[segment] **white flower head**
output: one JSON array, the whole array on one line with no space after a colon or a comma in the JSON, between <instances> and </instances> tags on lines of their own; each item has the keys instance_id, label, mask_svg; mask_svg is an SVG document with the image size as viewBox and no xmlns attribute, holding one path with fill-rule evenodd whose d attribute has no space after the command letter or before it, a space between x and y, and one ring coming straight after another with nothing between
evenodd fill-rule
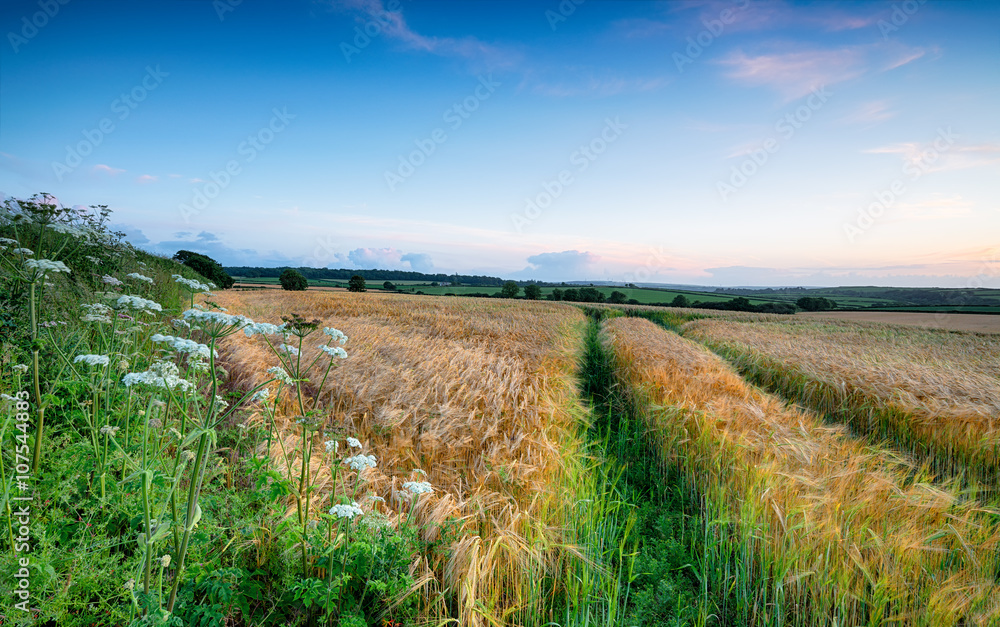
<instances>
[{"instance_id":1,"label":"white flower head","mask_svg":"<svg viewBox=\"0 0 1000 627\"><path fill-rule=\"evenodd\" d=\"M171 562L171 556L172 555L166 554L161 557L161 567L164 568L170 567L169 566Z\"/></svg>"},{"instance_id":2,"label":"white flower head","mask_svg":"<svg viewBox=\"0 0 1000 627\"><path fill-rule=\"evenodd\" d=\"M409 491L414 496L426 493L432 493L434 489L429 482L416 482L410 481L403 484L403 489Z\"/></svg>"},{"instance_id":3,"label":"white flower head","mask_svg":"<svg viewBox=\"0 0 1000 627\"><path fill-rule=\"evenodd\" d=\"M124 295L117 300L117 307L120 309L124 309L129 308L139 310L162 311L162 307L159 303L139 297L134 296Z\"/></svg>"},{"instance_id":4,"label":"white flower head","mask_svg":"<svg viewBox=\"0 0 1000 627\"><path fill-rule=\"evenodd\" d=\"M108 356L104 355L88 354L80 355L74 358L74 363L78 363L82 362L91 366L107 366L110 360Z\"/></svg>"},{"instance_id":5,"label":"white flower head","mask_svg":"<svg viewBox=\"0 0 1000 627\"><path fill-rule=\"evenodd\" d=\"M329 511L330 515L340 518L346 518L350 520L357 516L363 515L364 511L360 507L357 502L353 502L351 505L343 504L338 504L333 506Z\"/></svg>"},{"instance_id":6,"label":"white flower head","mask_svg":"<svg viewBox=\"0 0 1000 627\"><path fill-rule=\"evenodd\" d=\"M348 341L348 337L344 333L337 329L330 327L325 327L323 332L327 335L336 340L342 345Z\"/></svg>"},{"instance_id":7,"label":"white flower head","mask_svg":"<svg viewBox=\"0 0 1000 627\"><path fill-rule=\"evenodd\" d=\"M106 274L102 276L102 282L109 285L114 286L119 286L123 285L123 282L113 276L109 275L110 274Z\"/></svg>"},{"instance_id":8,"label":"white flower head","mask_svg":"<svg viewBox=\"0 0 1000 627\"><path fill-rule=\"evenodd\" d=\"M336 454L339 450L339 442L335 440L328 440L324 442L327 453L332 453Z\"/></svg>"},{"instance_id":9,"label":"white flower head","mask_svg":"<svg viewBox=\"0 0 1000 627\"><path fill-rule=\"evenodd\" d=\"M342 348L338 346L336 347L331 347L327 345L320 345L319 348L324 352L329 355L333 358L337 358L346 359L348 356L347 352Z\"/></svg>"},{"instance_id":10,"label":"white flower head","mask_svg":"<svg viewBox=\"0 0 1000 627\"><path fill-rule=\"evenodd\" d=\"M116 426L113 427L109 425L105 425L100 429L100 433L103 435L115 436L120 428Z\"/></svg>"},{"instance_id":11,"label":"white flower head","mask_svg":"<svg viewBox=\"0 0 1000 627\"><path fill-rule=\"evenodd\" d=\"M355 471L361 472L368 468L375 468L377 465L377 461L374 455L368 455L360 454L346 459L343 462L348 465Z\"/></svg>"},{"instance_id":12,"label":"white flower head","mask_svg":"<svg viewBox=\"0 0 1000 627\"><path fill-rule=\"evenodd\" d=\"M88 322L111 323L111 319L112 309L108 306L102 303L97 303L93 304L82 304L81 307L87 312L81 317L81 321Z\"/></svg>"},{"instance_id":13,"label":"white flower head","mask_svg":"<svg viewBox=\"0 0 1000 627\"><path fill-rule=\"evenodd\" d=\"M267 373L272 375L279 380L286 384L291 385L295 385L295 380L281 367L276 366L268 369Z\"/></svg>"},{"instance_id":14,"label":"white flower head","mask_svg":"<svg viewBox=\"0 0 1000 627\"><path fill-rule=\"evenodd\" d=\"M152 284L155 283L153 279L147 276L135 272L125 275L129 278L131 278Z\"/></svg>"},{"instance_id":15,"label":"white flower head","mask_svg":"<svg viewBox=\"0 0 1000 627\"><path fill-rule=\"evenodd\" d=\"M136 373L129 373L124 376L122 382L127 387L139 384L168 389L178 389L182 392L187 392L195 387L190 381L179 377L179 370L174 362L160 361L152 363L148 371Z\"/></svg>"},{"instance_id":16,"label":"white flower head","mask_svg":"<svg viewBox=\"0 0 1000 627\"><path fill-rule=\"evenodd\" d=\"M270 390L267 388L263 388L257 392L251 397L251 401L268 402L270 395Z\"/></svg>"},{"instance_id":17,"label":"white flower head","mask_svg":"<svg viewBox=\"0 0 1000 627\"><path fill-rule=\"evenodd\" d=\"M27 373L29 369L29 366L25 364L17 364L12 367L12 371L23 373Z\"/></svg>"},{"instance_id":18,"label":"white flower head","mask_svg":"<svg viewBox=\"0 0 1000 627\"><path fill-rule=\"evenodd\" d=\"M353 437L348 437L347 440L348 446L352 448L362 448L362 443L357 439Z\"/></svg>"},{"instance_id":19,"label":"white flower head","mask_svg":"<svg viewBox=\"0 0 1000 627\"><path fill-rule=\"evenodd\" d=\"M296 347L286 344L282 344L279 348L280 351L287 353L291 355L295 356L299 355L299 351Z\"/></svg>"},{"instance_id":20,"label":"white flower head","mask_svg":"<svg viewBox=\"0 0 1000 627\"><path fill-rule=\"evenodd\" d=\"M46 259L30 259L23 262L26 268L38 271L42 275L50 272L57 273L70 273L71 271L62 261L54 261Z\"/></svg>"}]
</instances>

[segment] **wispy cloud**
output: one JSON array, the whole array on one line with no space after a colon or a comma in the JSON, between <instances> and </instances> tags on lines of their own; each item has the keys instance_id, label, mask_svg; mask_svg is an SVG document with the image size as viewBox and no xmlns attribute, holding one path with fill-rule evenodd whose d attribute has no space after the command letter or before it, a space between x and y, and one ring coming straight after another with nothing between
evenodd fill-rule
<instances>
[{"instance_id":1,"label":"wispy cloud","mask_svg":"<svg viewBox=\"0 0 1000 627\"><path fill-rule=\"evenodd\" d=\"M851 80L872 72L882 72L897 68L924 56L924 51L895 44L865 44L831 49L800 49L757 54L748 54L738 49L715 62L727 68L726 77L748 86L765 86L776 90L787 102L809 94L812 90Z\"/></svg>"},{"instance_id":2,"label":"wispy cloud","mask_svg":"<svg viewBox=\"0 0 1000 627\"><path fill-rule=\"evenodd\" d=\"M864 103L854 111L840 120L842 123L852 125L861 125L868 128L888 120L892 118L896 115L896 111L890 110L890 106L886 100L878 100Z\"/></svg>"},{"instance_id":3,"label":"wispy cloud","mask_svg":"<svg viewBox=\"0 0 1000 627\"><path fill-rule=\"evenodd\" d=\"M468 63L474 71L494 71L513 68L519 65L523 57L520 50L512 46L486 42L474 36L454 37L441 37L422 34L410 27L401 11L387 11L383 0L332 0L327 3L331 8L354 15L358 20L364 22L375 20L380 24L382 35L400 43L406 48L439 56L459 59Z\"/></svg>"},{"instance_id":4,"label":"wispy cloud","mask_svg":"<svg viewBox=\"0 0 1000 627\"><path fill-rule=\"evenodd\" d=\"M126 169L115 168L111 166L104 164L98 164L93 167L91 171L94 173L100 173L107 174L113 176L126 172Z\"/></svg>"},{"instance_id":5,"label":"wispy cloud","mask_svg":"<svg viewBox=\"0 0 1000 627\"><path fill-rule=\"evenodd\" d=\"M158 181L158 176L146 174L142 174L136 178L136 182L143 184L149 184Z\"/></svg>"},{"instance_id":6,"label":"wispy cloud","mask_svg":"<svg viewBox=\"0 0 1000 627\"><path fill-rule=\"evenodd\" d=\"M1000 164L1000 143L958 144L947 146L936 146L934 141L928 142L902 142L861 151L866 154L884 154L899 155L905 165L919 168L926 173L960 170Z\"/></svg>"}]
</instances>

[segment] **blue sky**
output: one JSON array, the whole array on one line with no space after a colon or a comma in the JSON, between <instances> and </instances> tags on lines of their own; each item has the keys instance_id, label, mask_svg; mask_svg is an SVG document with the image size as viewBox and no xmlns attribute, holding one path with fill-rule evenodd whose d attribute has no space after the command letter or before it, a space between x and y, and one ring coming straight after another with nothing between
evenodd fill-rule
<instances>
[{"instance_id":1,"label":"blue sky","mask_svg":"<svg viewBox=\"0 0 1000 627\"><path fill-rule=\"evenodd\" d=\"M691 283L715 285L920 285L1000 287L1000 4L992 2L654 2L601 0L428 2L420 0L103 2L5 1L0 11L0 191L10 198L48 191L66 205L109 204L117 224L137 245L170 255L181 247L207 253L227 265L297 265L477 273L519 278Z\"/></svg>"}]
</instances>

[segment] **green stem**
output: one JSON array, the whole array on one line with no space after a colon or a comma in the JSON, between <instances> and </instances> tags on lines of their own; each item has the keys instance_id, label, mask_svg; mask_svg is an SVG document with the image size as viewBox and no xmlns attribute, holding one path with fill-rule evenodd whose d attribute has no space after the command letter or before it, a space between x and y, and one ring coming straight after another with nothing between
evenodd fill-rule
<instances>
[{"instance_id":1,"label":"green stem","mask_svg":"<svg viewBox=\"0 0 1000 627\"><path fill-rule=\"evenodd\" d=\"M34 279L30 284L30 293L29 297L31 328L33 376L35 399L38 409L38 418L33 456L32 468L33 474L38 472L40 464L44 425L44 415L45 409L42 403L40 388L40 378L38 342L38 328L35 293L36 289L36 282Z\"/></svg>"},{"instance_id":2,"label":"green stem","mask_svg":"<svg viewBox=\"0 0 1000 627\"><path fill-rule=\"evenodd\" d=\"M188 498L188 505L184 536L178 552L178 563L167 608L168 612L172 613L176 599L176 595L183 572L187 549L191 535L195 525L195 515L198 506L197 502L200 490L202 477L204 473L203 464L207 462L206 450L210 433L206 431L200 436L197 456L192 472Z\"/></svg>"}]
</instances>

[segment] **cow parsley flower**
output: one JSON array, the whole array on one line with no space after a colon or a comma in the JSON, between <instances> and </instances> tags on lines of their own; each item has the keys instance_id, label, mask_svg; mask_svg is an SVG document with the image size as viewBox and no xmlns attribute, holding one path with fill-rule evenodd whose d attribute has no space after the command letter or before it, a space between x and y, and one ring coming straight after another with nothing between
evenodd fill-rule
<instances>
[{"instance_id":1,"label":"cow parsley flower","mask_svg":"<svg viewBox=\"0 0 1000 627\"><path fill-rule=\"evenodd\" d=\"M347 352L341 347L331 347L327 345L322 345L318 347L324 352L329 355L333 358L337 358L346 359L348 356Z\"/></svg>"},{"instance_id":2,"label":"cow parsley flower","mask_svg":"<svg viewBox=\"0 0 1000 627\"><path fill-rule=\"evenodd\" d=\"M100 430L101 435L108 435L114 437L118 431L119 431L120 427L113 427L109 425L104 425Z\"/></svg>"},{"instance_id":3,"label":"cow parsley flower","mask_svg":"<svg viewBox=\"0 0 1000 627\"><path fill-rule=\"evenodd\" d=\"M162 307L159 303L139 297L126 295L120 297L117 301L117 306L119 309L130 308L139 310L162 311Z\"/></svg>"},{"instance_id":4,"label":"cow parsley flower","mask_svg":"<svg viewBox=\"0 0 1000 627\"><path fill-rule=\"evenodd\" d=\"M84 355L79 355L74 359L74 363L78 363L83 362L91 366L107 366L109 363L109 357L105 355L89 354L82 354Z\"/></svg>"},{"instance_id":5,"label":"cow parsley flower","mask_svg":"<svg viewBox=\"0 0 1000 627\"><path fill-rule=\"evenodd\" d=\"M212 356L212 352L209 346L191 340L167 335L155 334L150 338L152 342L168 344L174 350L179 352L186 353L198 358L207 359ZM214 356L218 356L216 351Z\"/></svg>"},{"instance_id":6,"label":"cow parsley flower","mask_svg":"<svg viewBox=\"0 0 1000 627\"><path fill-rule=\"evenodd\" d=\"M94 265L101 265L103 261L99 258L94 256L88 255L83 256Z\"/></svg>"},{"instance_id":7,"label":"cow parsley flower","mask_svg":"<svg viewBox=\"0 0 1000 627\"><path fill-rule=\"evenodd\" d=\"M345 458L344 463L350 466L354 470L360 472L368 468L375 468L377 465L377 461L374 455L368 455L360 454L346 459Z\"/></svg>"},{"instance_id":8,"label":"cow parsley flower","mask_svg":"<svg viewBox=\"0 0 1000 627\"><path fill-rule=\"evenodd\" d=\"M144 275L134 272L126 275L127 277L146 282L150 284L154 284L154 279Z\"/></svg>"},{"instance_id":9,"label":"cow parsley flower","mask_svg":"<svg viewBox=\"0 0 1000 627\"><path fill-rule=\"evenodd\" d=\"M108 274L102 275L102 282L109 285L114 286L121 286L124 284L118 279Z\"/></svg>"},{"instance_id":10,"label":"cow parsley flower","mask_svg":"<svg viewBox=\"0 0 1000 627\"><path fill-rule=\"evenodd\" d=\"M177 273L171 276L178 283L186 287L191 291L196 292L206 292L210 290L209 286L195 280L185 278Z\"/></svg>"},{"instance_id":11,"label":"cow parsley flower","mask_svg":"<svg viewBox=\"0 0 1000 627\"><path fill-rule=\"evenodd\" d=\"M336 340L342 345L348 341L348 337L343 333L337 329L329 327L325 327L323 332L327 335Z\"/></svg>"},{"instance_id":12,"label":"cow parsley flower","mask_svg":"<svg viewBox=\"0 0 1000 627\"><path fill-rule=\"evenodd\" d=\"M287 353L294 356L298 356L300 351L295 347L287 344L282 344L279 348L280 351Z\"/></svg>"},{"instance_id":13,"label":"cow parsley flower","mask_svg":"<svg viewBox=\"0 0 1000 627\"><path fill-rule=\"evenodd\" d=\"M29 369L29 366L24 364L17 364L12 367L12 370L16 372L27 373Z\"/></svg>"},{"instance_id":14,"label":"cow parsley flower","mask_svg":"<svg viewBox=\"0 0 1000 627\"><path fill-rule=\"evenodd\" d=\"M283 368L276 366L268 369L267 373L272 375L279 380L289 385L294 385L295 381Z\"/></svg>"},{"instance_id":15,"label":"cow parsley flower","mask_svg":"<svg viewBox=\"0 0 1000 627\"><path fill-rule=\"evenodd\" d=\"M171 555L167 554L166 554L161 557L161 566L162 568L166 568L170 566L171 560Z\"/></svg>"},{"instance_id":16,"label":"cow parsley flower","mask_svg":"<svg viewBox=\"0 0 1000 627\"><path fill-rule=\"evenodd\" d=\"M270 397L270 390L267 388L263 388L257 392L251 397L251 401L267 402Z\"/></svg>"},{"instance_id":17,"label":"cow parsley flower","mask_svg":"<svg viewBox=\"0 0 1000 627\"><path fill-rule=\"evenodd\" d=\"M159 361L150 365L149 370L143 372L126 374L123 378L123 383L127 387L137 384L141 384L168 389L178 389L182 392L186 392L195 386L189 381L179 377L179 370L173 362Z\"/></svg>"},{"instance_id":18,"label":"cow parsley flower","mask_svg":"<svg viewBox=\"0 0 1000 627\"><path fill-rule=\"evenodd\" d=\"M364 511L359 506L357 502L353 502L351 505L343 504L338 504L333 506L329 511L330 515L340 518L346 518L350 520L357 516L363 515Z\"/></svg>"},{"instance_id":19,"label":"cow parsley flower","mask_svg":"<svg viewBox=\"0 0 1000 627\"><path fill-rule=\"evenodd\" d=\"M255 335L274 335L286 333L286 324L276 325L269 323L254 323L248 325L243 329L246 336L251 338Z\"/></svg>"},{"instance_id":20,"label":"cow parsley flower","mask_svg":"<svg viewBox=\"0 0 1000 627\"><path fill-rule=\"evenodd\" d=\"M51 272L58 273L70 273L71 271L63 262L44 259L28 259L24 264L26 268L38 271L39 273L44 274Z\"/></svg>"},{"instance_id":21,"label":"cow parsley flower","mask_svg":"<svg viewBox=\"0 0 1000 627\"><path fill-rule=\"evenodd\" d=\"M432 493L434 489L429 482L418 482L408 481L403 484L403 489L409 491L414 496L426 493Z\"/></svg>"},{"instance_id":22,"label":"cow parsley flower","mask_svg":"<svg viewBox=\"0 0 1000 627\"><path fill-rule=\"evenodd\" d=\"M27 256L33 256L34 252L30 249L24 248L19 248L12 250L12 253Z\"/></svg>"},{"instance_id":23,"label":"cow parsley flower","mask_svg":"<svg viewBox=\"0 0 1000 627\"><path fill-rule=\"evenodd\" d=\"M348 446L354 448L362 448L362 443L357 439L353 437L348 437L347 440Z\"/></svg>"},{"instance_id":24,"label":"cow parsley flower","mask_svg":"<svg viewBox=\"0 0 1000 627\"><path fill-rule=\"evenodd\" d=\"M339 442L335 440L328 440L324 443L327 453L332 453L336 454L339 450Z\"/></svg>"},{"instance_id":25,"label":"cow parsley flower","mask_svg":"<svg viewBox=\"0 0 1000 627\"><path fill-rule=\"evenodd\" d=\"M110 323L112 310L110 307L102 303L96 303L94 304L82 304L81 307L86 311L85 315L80 318L85 322L91 322Z\"/></svg>"}]
</instances>

